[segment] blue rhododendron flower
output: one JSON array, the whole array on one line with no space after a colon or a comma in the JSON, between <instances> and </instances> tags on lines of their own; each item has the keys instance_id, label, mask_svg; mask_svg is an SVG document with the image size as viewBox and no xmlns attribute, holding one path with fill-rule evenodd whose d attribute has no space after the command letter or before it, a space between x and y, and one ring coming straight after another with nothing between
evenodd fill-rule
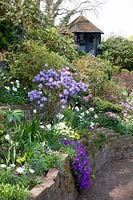
<instances>
[{"instance_id":1,"label":"blue rhododendron flower","mask_svg":"<svg viewBox=\"0 0 133 200\"><path fill-rule=\"evenodd\" d=\"M87 85L84 83L75 81L72 76L70 70L69 72L69 68L63 68L60 70L56 71L52 69L45 70L45 69L41 71L34 77L33 82L38 84L37 87L37 89L29 92L28 95L30 101L40 101L40 107L42 107L42 104L48 100L51 101L50 97L52 97L52 94L56 99L54 99L60 101L63 105L67 104L69 97L77 95L80 91L86 91L87 89ZM46 92L46 91L48 91L47 95ZM56 93L56 95L53 94Z\"/></svg>"}]
</instances>

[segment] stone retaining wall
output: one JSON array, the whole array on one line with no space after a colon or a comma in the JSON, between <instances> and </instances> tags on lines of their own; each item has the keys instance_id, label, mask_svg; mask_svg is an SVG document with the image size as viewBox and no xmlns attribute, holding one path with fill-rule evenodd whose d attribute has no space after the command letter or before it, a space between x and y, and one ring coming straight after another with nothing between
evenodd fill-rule
<instances>
[{"instance_id":1,"label":"stone retaining wall","mask_svg":"<svg viewBox=\"0 0 133 200\"><path fill-rule=\"evenodd\" d=\"M33 119L31 118L35 115L40 119L42 120L45 119L46 115L47 116L49 112L46 107L43 107L41 108L35 104L29 103L31 104L19 105L12 105L10 106L11 110L19 109L23 111L25 114L25 116L29 119ZM56 106L56 110L54 110L54 114L56 114L59 112L57 111L62 109L60 105L58 103Z\"/></svg>"},{"instance_id":2,"label":"stone retaining wall","mask_svg":"<svg viewBox=\"0 0 133 200\"><path fill-rule=\"evenodd\" d=\"M77 199L78 195L78 192L75 186L75 180L71 173L70 166L70 161L68 157L68 155L64 155L63 159L64 161L64 165L61 171L60 172L56 169L52 169L48 171L47 177L44 178L42 184L33 188L31 191L31 195L28 200L73 200Z\"/></svg>"},{"instance_id":3,"label":"stone retaining wall","mask_svg":"<svg viewBox=\"0 0 133 200\"><path fill-rule=\"evenodd\" d=\"M12 105L10 106L11 110L19 109L23 111L28 119L30 119L34 116L32 115L35 115L34 110L36 111L36 115L41 119L45 118L44 117L45 112L47 112L42 108L41 110L38 106L37 108L34 104L26 104L28 105L24 104L26 105Z\"/></svg>"},{"instance_id":4,"label":"stone retaining wall","mask_svg":"<svg viewBox=\"0 0 133 200\"><path fill-rule=\"evenodd\" d=\"M92 158L91 153L91 149L88 147L90 146L89 143L88 144L86 140L83 140L82 142L85 147L86 151L87 151L90 163L90 170L94 172L96 172L102 168L102 166L106 164L115 160L123 159L127 159L133 157L133 136L125 135L120 135L116 133L115 133L111 130L109 130L105 128L104 128L97 129L97 132L104 133L107 137L107 141L108 141L97 153L96 151L95 160Z\"/></svg>"},{"instance_id":5,"label":"stone retaining wall","mask_svg":"<svg viewBox=\"0 0 133 200\"><path fill-rule=\"evenodd\" d=\"M75 186L75 182L74 178L71 173L70 168L70 163L69 159L66 154L64 157L64 167L62 171L63 172L60 172L56 169L51 169L48 173L46 178L44 178L43 183L39 186L34 187L31 191L31 196L28 200L77 200L78 198L78 192ZM133 157L133 137L131 136L121 136L108 129L100 129L96 131L98 131L103 133L107 135L108 141L109 142L105 144L101 150L96 153L96 157L95 161L90 156L89 153L90 152L89 145L85 139L81 142L84 143L89 156L90 163L91 169L89 170L96 172L101 169L103 165L117 159L121 159ZM95 163L95 168L93 169L94 165L94 161Z\"/></svg>"}]
</instances>

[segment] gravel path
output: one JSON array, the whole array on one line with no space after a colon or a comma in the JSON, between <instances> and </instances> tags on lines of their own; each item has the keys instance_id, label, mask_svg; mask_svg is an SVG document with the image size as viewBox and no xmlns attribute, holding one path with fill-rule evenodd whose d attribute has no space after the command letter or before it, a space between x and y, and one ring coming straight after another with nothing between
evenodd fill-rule
<instances>
[{"instance_id":1,"label":"gravel path","mask_svg":"<svg viewBox=\"0 0 133 200\"><path fill-rule=\"evenodd\" d=\"M96 178L92 183L89 189L89 191L83 194L82 193L78 199L79 200L133 200L133 159L130 159L126 160L122 160L116 161L103 167L100 172L99 171L97 175L96 173Z\"/></svg>"}]
</instances>

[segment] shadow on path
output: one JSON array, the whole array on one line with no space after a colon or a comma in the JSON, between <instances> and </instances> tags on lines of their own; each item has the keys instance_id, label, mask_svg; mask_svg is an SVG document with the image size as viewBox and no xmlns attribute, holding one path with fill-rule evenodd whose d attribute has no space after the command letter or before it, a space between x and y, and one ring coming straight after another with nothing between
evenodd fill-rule
<instances>
[{"instance_id":1,"label":"shadow on path","mask_svg":"<svg viewBox=\"0 0 133 200\"><path fill-rule=\"evenodd\" d=\"M116 161L105 166L96 174L96 178L97 179L93 180L88 192L82 193L78 199L79 200L133 200L133 160L131 159L127 159L129 160L122 160Z\"/></svg>"}]
</instances>

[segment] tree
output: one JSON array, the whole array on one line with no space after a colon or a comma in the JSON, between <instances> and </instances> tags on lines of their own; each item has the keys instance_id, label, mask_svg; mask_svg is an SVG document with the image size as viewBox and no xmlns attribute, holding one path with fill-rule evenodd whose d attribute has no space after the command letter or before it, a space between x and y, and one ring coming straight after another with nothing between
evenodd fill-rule
<instances>
[{"instance_id":1,"label":"tree","mask_svg":"<svg viewBox=\"0 0 133 200\"><path fill-rule=\"evenodd\" d=\"M109 38L106 41L101 43L102 53L103 51L102 56L103 58L108 60L114 65L120 66L121 68L125 68L131 71L132 69L133 71L133 43L122 37L117 37L113 36Z\"/></svg>"},{"instance_id":2,"label":"tree","mask_svg":"<svg viewBox=\"0 0 133 200\"><path fill-rule=\"evenodd\" d=\"M62 18L61 19L61 24L68 23L71 16L77 13L84 14L88 11L92 11L96 12L98 7L101 3L99 0L66 0L43 0L39 2L42 2L43 6L43 11L46 15L51 21L54 25L56 19Z\"/></svg>"},{"instance_id":3,"label":"tree","mask_svg":"<svg viewBox=\"0 0 133 200\"><path fill-rule=\"evenodd\" d=\"M43 16L40 10L39 9L39 1L35 0L3 0L0 4L0 31L1 29L0 36L0 49L6 49L10 47L13 43L17 43L20 41L22 41L26 34L29 30L34 29L39 29L41 25L42 27L43 25L43 19L42 21Z\"/></svg>"}]
</instances>

